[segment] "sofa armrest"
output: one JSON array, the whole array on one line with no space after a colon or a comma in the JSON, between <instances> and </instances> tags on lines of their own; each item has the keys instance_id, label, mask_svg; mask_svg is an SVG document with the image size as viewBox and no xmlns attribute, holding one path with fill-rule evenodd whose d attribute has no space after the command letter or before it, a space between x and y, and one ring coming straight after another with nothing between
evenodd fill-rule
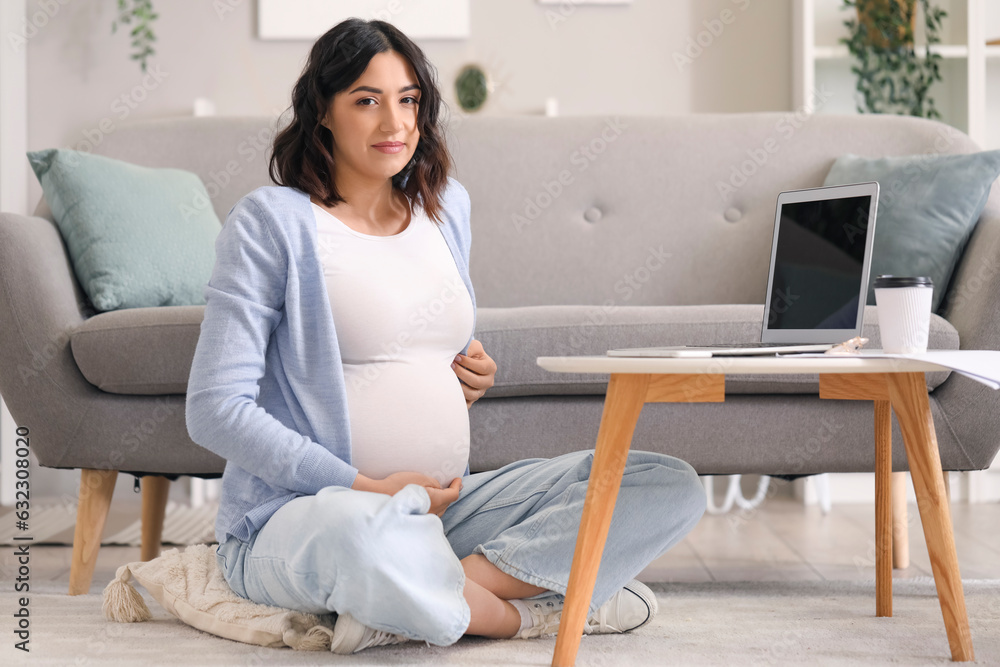
<instances>
[{"instance_id":1,"label":"sofa armrest","mask_svg":"<svg viewBox=\"0 0 1000 667\"><path fill-rule=\"evenodd\" d=\"M70 350L70 333L95 311L76 280L64 241L55 223L45 218L0 212L0 322L0 392L17 423L36 425L45 419L51 419L54 406L59 406L60 419L79 419L81 406L73 399L93 389L79 371Z\"/></svg>"},{"instance_id":2,"label":"sofa armrest","mask_svg":"<svg viewBox=\"0 0 1000 667\"><path fill-rule=\"evenodd\" d=\"M998 191L991 199L981 216L957 266L940 312L958 331L962 349L985 349L1000 350L1000 188L994 188Z\"/></svg>"},{"instance_id":3,"label":"sofa armrest","mask_svg":"<svg viewBox=\"0 0 1000 667\"><path fill-rule=\"evenodd\" d=\"M995 188L957 267L940 313L958 330L961 349L977 349L1000 350L1000 186ZM982 469L989 466L1000 447L1000 392L953 372L932 394L938 400L947 423L937 425L937 429L950 428L968 458L968 469Z\"/></svg>"}]
</instances>

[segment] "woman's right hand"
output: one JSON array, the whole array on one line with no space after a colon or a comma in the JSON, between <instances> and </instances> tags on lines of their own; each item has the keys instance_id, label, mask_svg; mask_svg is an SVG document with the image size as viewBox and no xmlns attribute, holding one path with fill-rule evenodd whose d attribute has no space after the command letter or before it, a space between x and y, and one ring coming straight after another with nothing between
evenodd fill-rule
<instances>
[{"instance_id":1,"label":"woman's right hand","mask_svg":"<svg viewBox=\"0 0 1000 667\"><path fill-rule=\"evenodd\" d=\"M390 475L381 480L376 480L376 485L381 487L381 492L392 496L408 484L415 484L426 487L437 489L441 488L440 483L435 479L427 475L416 472L398 472Z\"/></svg>"},{"instance_id":2,"label":"woman's right hand","mask_svg":"<svg viewBox=\"0 0 1000 667\"><path fill-rule=\"evenodd\" d=\"M460 494L462 487L462 483L461 478L454 478L448 488L443 489L427 487L427 491L432 503L431 508L427 511L438 516L442 516L449 505L457 500Z\"/></svg>"},{"instance_id":3,"label":"woman's right hand","mask_svg":"<svg viewBox=\"0 0 1000 667\"><path fill-rule=\"evenodd\" d=\"M409 484L417 484L425 487L431 500L431 507L428 512L441 516L450 504L458 499L462 486L461 478L455 478L447 488L442 488L439 481L423 473L402 471L390 475L380 480L372 479L359 474L351 488L356 489L393 495Z\"/></svg>"}]
</instances>

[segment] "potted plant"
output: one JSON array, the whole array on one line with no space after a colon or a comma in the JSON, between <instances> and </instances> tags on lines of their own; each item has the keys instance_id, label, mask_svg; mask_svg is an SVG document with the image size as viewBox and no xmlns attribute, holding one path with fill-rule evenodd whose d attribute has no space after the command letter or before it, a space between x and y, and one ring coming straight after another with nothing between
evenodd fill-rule
<instances>
[{"instance_id":1,"label":"potted plant","mask_svg":"<svg viewBox=\"0 0 1000 667\"><path fill-rule=\"evenodd\" d=\"M844 21L850 36L841 40L855 61L851 71L857 76L857 89L864 101L864 106L858 104L859 113L891 113L932 118L942 118L928 92L933 82L942 80L940 69L941 55L932 50L931 46L940 42L939 32L947 12L935 6L928 0L844 0L844 7L856 9L856 16ZM918 56L915 45L915 32L918 1L923 11L926 31L927 48L924 57Z\"/></svg>"},{"instance_id":2,"label":"potted plant","mask_svg":"<svg viewBox=\"0 0 1000 667\"><path fill-rule=\"evenodd\" d=\"M484 105L489 94L492 90L492 85L487 74L483 68L475 64L469 64L462 68L456 78L455 87L457 100L463 111L472 112L479 110Z\"/></svg>"}]
</instances>

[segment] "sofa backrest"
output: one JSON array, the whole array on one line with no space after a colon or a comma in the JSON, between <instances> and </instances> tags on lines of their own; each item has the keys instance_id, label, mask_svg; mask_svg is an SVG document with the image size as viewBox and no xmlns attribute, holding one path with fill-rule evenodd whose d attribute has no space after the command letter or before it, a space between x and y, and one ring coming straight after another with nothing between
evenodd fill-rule
<instances>
[{"instance_id":1,"label":"sofa backrest","mask_svg":"<svg viewBox=\"0 0 1000 667\"><path fill-rule=\"evenodd\" d=\"M257 187L272 184L268 176L268 162L276 129L276 118L260 116L232 117L183 117L133 121L121 124L93 148L94 153L149 167L173 167L192 171L201 178L211 199L210 203L221 222L225 222L228 213L239 199Z\"/></svg>"},{"instance_id":2,"label":"sofa backrest","mask_svg":"<svg viewBox=\"0 0 1000 667\"><path fill-rule=\"evenodd\" d=\"M469 118L457 126L451 146L458 165L457 177L470 191L473 220L473 243L470 267L479 305L488 306L567 304L618 306L764 302L777 195L782 191L821 186L836 157L849 152L867 156L922 154L928 152L972 152L978 149L968 136L944 124L915 118L864 115L799 117L784 112L643 117Z\"/></svg>"},{"instance_id":3,"label":"sofa backrest","mask_svg":"<svg viewBox=\"0 0 1000 667\"><path fill-rule=\"evenodd\" d=\"M570 305L630 306L729 303L763 303L777 194L782 191L820 186L835 158L846 153L873 156L972 152L980 150L966 134L939 122L901 116L752 113L669 116L453 117L446 136L455 162L452 173L468 190L472 204L471 276L479 307ZM202 177L221 222L238 199L258 186L270 184L267 167L277 119L270 117L185 117L132 122L107 135L94 152L148 166L170 166L191 170Z\"/></svg>"}]
</instances>

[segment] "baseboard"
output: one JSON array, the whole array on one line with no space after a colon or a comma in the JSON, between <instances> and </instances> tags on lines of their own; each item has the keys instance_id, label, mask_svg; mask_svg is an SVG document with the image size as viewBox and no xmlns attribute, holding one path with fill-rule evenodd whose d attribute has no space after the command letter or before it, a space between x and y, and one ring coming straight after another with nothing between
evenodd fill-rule
<instances>
[{"instance_id":1,"label":"baseboard","mask_svg":"<svg viewBox=\"0 0 1000 667\"><path fill-rule=\"evenodd\" d=\"M955 502L984 503L1000 501L1000 470L993 468L983 471L961 472L948 472L951 492L950 501ZM874 503L874 473L828 473L831 503ZM793 483L794 497L805 505L814 505L819 503L813 476L796 479ZM907 474L907 497L909 503L917 503L911 479Z\"/></svg>"}]
</instances>

